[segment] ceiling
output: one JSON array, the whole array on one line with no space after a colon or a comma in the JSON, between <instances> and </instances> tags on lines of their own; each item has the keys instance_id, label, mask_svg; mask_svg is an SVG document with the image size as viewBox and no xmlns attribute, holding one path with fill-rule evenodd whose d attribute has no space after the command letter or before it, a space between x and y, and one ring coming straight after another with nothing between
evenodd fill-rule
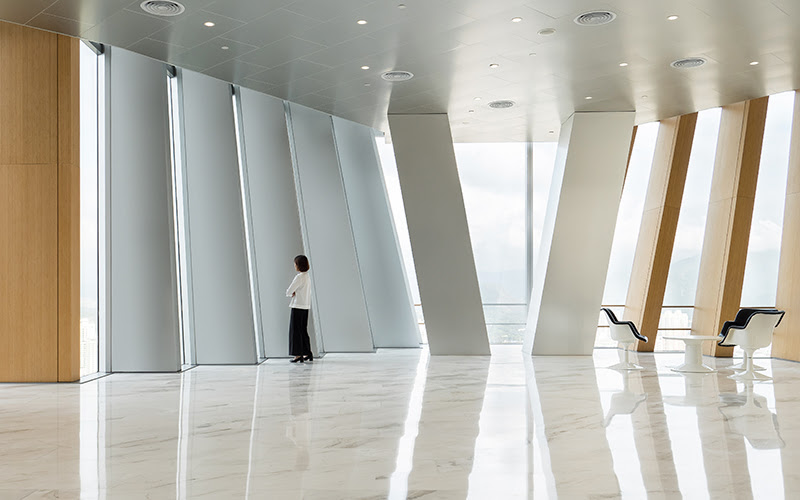
<instances>
[{"instance_id":1,"label":"ceiling","mask_svg":"<svg viewBox=\"0 0 800 500\"><path fill-rule=\"evenodd\" d=\"M800 87L800 0L783 0L345 0L181 0L187 11L176 17L156 17L143 13L137 0L6 0L0 3L0 19L117 46L387 131L387 113L448 113L456 142L546 141L556 139L560 123L574 111L636 110L637 124ZM617 20L604 26L580 26L572 21L577 15L590 10L612 10ZM703 56L709 61L704 67L688 70L672 69L669 62L687 56ZM379 74L390 69L410 70L416 77L407 82L385 83ZM512 109L496 110L487 106L494 99L511 99L517 103ZM557 31L548 37L537 33L546 27Z\"/></svg>"}]
</instances>

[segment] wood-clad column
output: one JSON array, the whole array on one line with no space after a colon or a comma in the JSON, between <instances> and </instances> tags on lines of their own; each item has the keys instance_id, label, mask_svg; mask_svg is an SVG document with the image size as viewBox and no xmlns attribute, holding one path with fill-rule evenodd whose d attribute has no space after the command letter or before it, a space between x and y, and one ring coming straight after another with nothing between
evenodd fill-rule
<instances>
[{"instance_id":1,"label":"wood-clad column","mask_svg":"<svg viewBox=\"0 0 800 500\"><path fill-rule=\"evenodd\" d=\"M660 123L655 152L633 264L630 283L625 304L624 319L633 321L650 340L646 343L637 341L637 350L651 352L654 348L671 259L697 118L697 112L665 120Z\"/></svg>"},{"instance_id":2,"label":"wood-clad column","mask_svg":"<svg viewBox=\"0 0 800 500\"><path fill-rule=\"evenodd\" d=\"M789 166L781 249L776 304L778 308L787 312L775 333L773 341L772 356L796 361L800 361L800 294L800 91L795 96Z\"/></svg>"},{"instance_id":3,"label":"wood-clad column","mask_svg":"<svg viewBox=\"0 0 800 500\"><path fill-rule=\"evenodd\" d=\"M78 380L79 374L79 120L78 41L50 33L6 23L0 23L0 171L0 382L49 382Z\"/></svg>"},{"instance_id":4,"label":"wood-clad column","mask_svg":"<svg viewBox=\"0 0 800 500\"><path fill-rule=\"evenodd\" d=\"M59 36L57 41L58 123L58 354L58 381L63 382L77 381L80 377L80 189L80 66L79 39Z\"/></svg>"},{"instance_id":5,"label":"wood-clad column","mask_svg":"<svg viewBox=\"0 0 800 500\"><path fill-rule=\"evenodd\" d=\"M723 322L734 318L739 308L744 274L768 101L768 96L723 107L704 241L700 264L700 272L696 294L692 333L696 335L716 335L720 330ZM723 357L731 357L733 349L720 347L714 342L706 342L705 354Z\"/></svg>"}]
</instances>

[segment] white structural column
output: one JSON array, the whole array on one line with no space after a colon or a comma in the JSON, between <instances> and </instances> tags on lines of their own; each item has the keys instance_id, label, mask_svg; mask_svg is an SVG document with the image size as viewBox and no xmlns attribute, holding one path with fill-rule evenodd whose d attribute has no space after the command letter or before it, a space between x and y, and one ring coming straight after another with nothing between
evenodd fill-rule
<instances>
[{"instance_id":1,"label":"white structural column","mask_svg":"<svg viewBox=\"0 0 800 500\"><path fill-rule=\"evenodd\" d=\"M377 152L374 129L346 120L333 117L335 137L358 258L375 347L391 348L410 347L419 347L420 341L419 331L412 301L404 272L402 260Z\"/></svg>"},{"instance_id":2,"label":"white structural column","mask_svg":"<svg viewBox=\"0 0 800 500\"><path fill-rule=\"evenodd\" d=\"M431 355L490 355L484 316L460 182L457 169L448 117L445 113L421 115L388 115L415 265Z\"/></svg>"},{"instance_id":3,"label":"white structural column","mask_svg":"<svg viewBox=\"0 0 800 500\"><path fill-rule=\"evenodd\" d=\"M108 54L110 67L107 91L109 111L109 160L107 181L108 215L108 329L110 336L110 369L115 372L128 371L178 371L181 365L175 264L172 191L169 155L169 111L167 89L167 76L164 64L118 48L112 48Z\"/></svg>"},{"instance_id":4,"label":"white structural column","mask_svg":"<svg viewBox=\"0 0 800 500\"><path fill-rule=\"evenodd\" d=\"M245 164L249 185L254 254L257 270L262 332L266 357L286 356L289 352L288 329L290 311L285 291L296 273L293 263L294 257L304 252L286 118L283 101L252 90L240 88L239 93L241 100L241 117Z\"/></svg>"},{"instance_id":5,"label":"white structural column","mask_svg":"<svg viewBox=\"0 0 800 500\"><path fill-rule=\"evenodd\" d=\"M183 88L185 148L185 167L188 198L186 204L189 219L188 238L191 263L196 358L197 364L254 364L257 360L254 325L246 251L242 199L234 124L234 117L231 88L229 84L198 73L183 71L181 75Z\"/></svg>"},{"instance_id":6,"label":"white structural column","mask_svg":"<svg viewBox=\"0 0 800 500\"><path fill-rule=\"evenodd\" d=\"M310 263L313 288L312 312L326 352L373 352L374 347L359 268L359 264L334 140L331 116L296 104L289 104L290 139L293 146L294 163L297 179L303 229Z\"/></svg>"},{"instance_id":7,"label":"white structural column","mask_svg":"<svg viewBox=\"0 0 800 500\"><path fill-rule=\"evenodd\" d=\"M593 348L622 188L630 145L634 116L634 112L600 112L596 113L575 113L562 125L538 260L536 266L523 351L537 355L590 355Z\"/></svg>"}]
</instances>

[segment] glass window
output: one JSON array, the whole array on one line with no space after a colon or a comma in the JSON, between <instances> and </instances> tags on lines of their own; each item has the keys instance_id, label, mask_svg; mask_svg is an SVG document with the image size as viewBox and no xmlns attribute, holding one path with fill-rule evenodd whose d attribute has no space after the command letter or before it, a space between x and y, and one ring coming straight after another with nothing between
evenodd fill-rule
<instances>
[{"instance_id":1,"label":"glass window","mask_svg":"<svg viewBox=\"0 0 800 500\"><path fill-rule=\"evenodd\" d=\"M490 343L522 343L527 317L527 304L530 292L527 288L526 174L527 162L527 143L467 143L454 145L464 202Z\"/></svg>"},{"instance_id":2,"label":"glass window","mask_svg":"<svg viewBox=\"0 0 800 500\"><path fill-rule=\"evenodd\" d=\"M769 99L751 226L741 301L741 307L775 307L776 299L783 221L793 117L795 91L772 95ZM771 345L755 352L755 356L771 356ZM742 355L741 349L737 346L734 350L734 356Z\"/></svg>"},{"instance_id":3,"label":"glass window","mask_svg":"<svg viewBox=\"0 0 800 500\"><path fill-rule=\"evenodd\" d=\"M81 42L80 47L80 219L80 375L83 376L97 372L99 367L98 331L99 329L98 312L99 303L98 292L98 95L99 82L98 77L98 57L93 50Z\"/></svg>"},{"instance_id":4,"label":"glass window","mask_svg":"<svg viewBox=\"0 0 800 500\"><path fill-rule=\"evenodd\" d=\"M794 106L794 91L770 96L769 101L764 134L762 152L758 176L741 301L742 307L775 307L786 188Z\"/></svg>"},{"instance_id":5,"label":"glass window","mask_svg":"<svg viewBox=\"0 0 800 500\"><path fill-rule=\"evenodd\" d=\"M385 141L384 137L375 137L382 168L385 185L400 247L407 280L417 316L422 342L427 345L427 338L424 323L424 319L411 246L400 183L395 160L393 146Z\"/></svg>"},{"instance_id":6,"label":"glass window","mask_svg":"<svg viewBox=\"0 0 800 500\"><path fill-rule=\"evenodd\" d=\"M689 333L699 273L702 249L721 117L721 108L715 108L699 112L689 163L668 278L666 286L660 328L666 328L670 330L659 331L654 350L683 350L683 343L679 341L668 341L663 338L665 334Z\"/></svg>"},{"instance_id":7,"label":"glass window","mask_svg":"<svg viewBox=\"0 0 800 500\"><path fill-rule=\"evenodd\" d=\"M639 233L660 124L656 121L638 127L620 201L607 274L603 300L605 306L624 306L626 300ZM595 343L595 347L616 347L616 342L611 341L609 329L602 326L607 326L605 315L601 314L601 321ZM615 314L621 315L622 308L615 308Z\"/></svg>"}]
</instances>

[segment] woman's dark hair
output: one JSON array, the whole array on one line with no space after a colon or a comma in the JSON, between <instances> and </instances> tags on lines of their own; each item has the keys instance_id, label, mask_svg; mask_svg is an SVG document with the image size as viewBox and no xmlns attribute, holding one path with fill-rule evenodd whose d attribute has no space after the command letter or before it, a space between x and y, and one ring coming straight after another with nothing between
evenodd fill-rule
<instances>
[{"instance_id":1,"label":"woman's dark hair","mask_svg":"<svg viewBox=\"0 0 800 500\"><path fill-rule=\"evenodd\" d=\"M294 262L300 272L307 272L310 268L309 259L304 255L299 255L295 257Z\"/></svg>"}]
</instances>

